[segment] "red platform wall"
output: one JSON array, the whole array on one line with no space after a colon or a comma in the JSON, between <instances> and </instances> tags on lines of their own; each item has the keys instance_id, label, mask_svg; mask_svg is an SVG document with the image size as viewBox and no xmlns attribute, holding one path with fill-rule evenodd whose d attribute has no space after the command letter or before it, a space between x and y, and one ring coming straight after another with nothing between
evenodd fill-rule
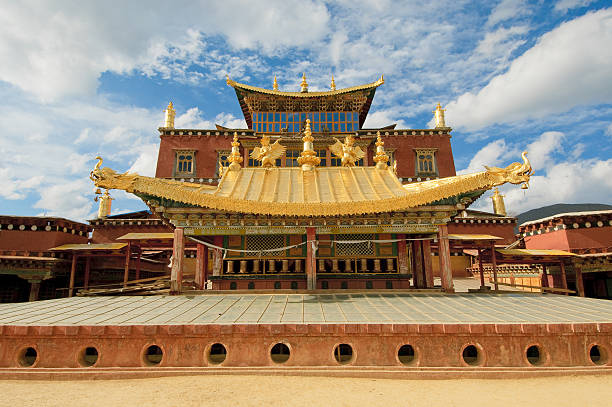
<instances>
[{"instance_id":1,"label":"red platform wall","mask_svg":"<svg viewBox=\"0 0 612 407\"><path fill-rule=\"evenodd\" d=\"M231 150L231 145L232 137L219 135L221 136L160 136L161 140L155 176L159 178L169 177L173 177L173 167L175 160L175 150L180 149L197 150L195 155L196 163L196 178L211 178L215 176L217 168L217 150Z\"/></svg>"}]
</instances>

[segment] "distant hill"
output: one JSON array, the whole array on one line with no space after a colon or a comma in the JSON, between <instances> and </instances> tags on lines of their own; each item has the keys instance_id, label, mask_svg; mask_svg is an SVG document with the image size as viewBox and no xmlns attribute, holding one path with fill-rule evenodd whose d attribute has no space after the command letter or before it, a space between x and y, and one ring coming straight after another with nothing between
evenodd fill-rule
<instances>
[{"instance_id":1,"label":"distant hill","mask_svg":"<svg viewBox=\"0 0 612 407\"><path fill-rule=\"evenodd\" d=\"M612 205L604 204L587 203L583 204L556 204L535 209L522 213L517 216L518 220L517 224L520 225L523 223L563 213L574 212L599 211L602 210L612 210Z\"/></svg>"}]
</instances>

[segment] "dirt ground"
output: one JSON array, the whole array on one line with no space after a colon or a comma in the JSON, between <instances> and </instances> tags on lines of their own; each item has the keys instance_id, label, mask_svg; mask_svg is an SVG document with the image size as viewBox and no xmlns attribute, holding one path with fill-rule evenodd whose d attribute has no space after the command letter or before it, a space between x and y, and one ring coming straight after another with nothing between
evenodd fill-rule
<instances>
[{"instance_id":1,"label":"dirt ground","mask_svg":"<svg viewBox=\"0 0 612 407\"><path fill-rule=\"evenodd\" d=\"M556 406L612 406L612 375L563 377L509 380L408 380L265 376L219 376L205 375L144 379L80 381L0 381L0 406L89 406L181 406L310 406L425 406L429 407L444 406Z\"/></svg>"}]
</instances>

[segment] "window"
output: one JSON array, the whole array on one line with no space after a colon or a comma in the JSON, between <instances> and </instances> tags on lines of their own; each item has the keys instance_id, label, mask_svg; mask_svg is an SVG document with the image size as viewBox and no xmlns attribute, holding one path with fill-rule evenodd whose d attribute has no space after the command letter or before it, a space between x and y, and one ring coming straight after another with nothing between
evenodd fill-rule
<instances>
[{"instance_id":1,"label":"window","mask_svg":"<svg viewBox=\"0 0 612 407\"><path fill-rule=\"evenodd\" d=\"M228 167L230 163L228 160L231 151L226 150L222 150L217 152L218 159L217 162L216 174L217 178L220 174L219 173L219 168L222 167Z\"/></svg>"},{"instance_id":2,"label":"window","mask_svg":"<svg viewBox=\"0 0 612 407\"><path fill-rule=\"evenodd\" d=\"M175 162L176 162L175 169L175 176L195 175L195 159L194 161L195 154L195 150L180 150L176 151Z\"/></svg>"},{"instance_id":3,"label":"window","mask_svg":"<svg viewBox=\"0 0 612 407\"><path fill-rule=\"evenodd\" d=\"M320 159L320 163L319 166L323 167L327 166L327 150L325 149L321 150L317 150L317 155Z\"/></svg>"},{"instance_id":4,"label":"window","mask_svg":"<svg viewBox=\"0 0 612 407\"><path fill-rule=\"evenodd\" d=\"M342 111L336 112L258 112L252 114L253 123L252 128L258 132L274 132L276 133L286 131L290 133L296 133L303 130L306 119L310 120L312 130L316 132L334 131L337 132L351 132L359 129L358 116L358 112Z\"/></svg>"},{"instance_id":5,"label":"window","mask_svg":"<svg viewBox=\"0 0 612 407\"><path fill-rule=\"evenodd\" d=\"M437 174L437 170L435 158L436 149L415 149L416 157L416 175L431 175L435 176Z\"/></svg>"},{"instance_id":6,"label":"window","mask_svg":"<svg viewBox=\"0 0 612 407\"><path fill-rule=\"evenodd\" d=\"M300 155L300 150L286 150L285 168L286 167L297 167L298 165L297 159Z\"/></svg>"},{"instance_id":7,"label":"window","mask_svg":"<svg viewBox=\"0 0 612 407\"><path fill-rule=\"evenodd\" d=\"M333 157L330 160L331 167L332 166L342 166L341 162L341 158Z\"/></svg>"},{"instance_id":8,"label":"window","mask_svg":"<svg viewBox=\"0 0 612 407\"><path fill-rule=\"evenodd\" d=\"M250 156L253 150L251 149L245 149L246 157L248 157L247 166L250 167L255 167L259 165L259 161L252 158Z\"/></svg>"}]
</instances>

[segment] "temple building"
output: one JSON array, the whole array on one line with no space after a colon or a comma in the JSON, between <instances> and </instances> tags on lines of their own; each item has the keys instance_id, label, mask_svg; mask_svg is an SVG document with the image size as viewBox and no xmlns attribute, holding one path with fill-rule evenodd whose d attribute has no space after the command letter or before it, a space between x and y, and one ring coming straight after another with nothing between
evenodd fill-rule
<instances>
[{"instance_id":1,"label":"temple building","mask_svg":"<svg viewBox=\"0 0 612 407\"><path fill-rule=\"evenodd\" d=\"M363 127L376 90L384 81L383 77L367 85L337 89L333 78L328 92L310 92L304 75L298 92L279 91L276 79L271 90L238 83L228 78L226 83L235 89L248 129L178 129L174 127L175 111L171 103L167 108L164 126L159 129L161 141L155 179L102 168L101 158L90 176L99 188L124 190L138 195L173 233L172 291L180 292L184 281L193 278L196 289L204 289L208 281L213 289L357 289L434 288L434 274L440 275L442 290L453 292L451 245L458 250L490 248L497 243L510 243L515 239L508 232L516 221L502 213L479 218L466 208L488 189L506 182L526 185L532 170L527 158L506 168L491 168L480 173L456 176L450 140L451 129L446 124L440 104L434 109L435 127L431 129L396 129L394 125L373 129ZM185 265L185 244L195 245L196 261L192 268ZM485 225L503 230L502 236L487 234ZM471 227L476 233L456 233Z\"/></svg>"}]
</instances>

